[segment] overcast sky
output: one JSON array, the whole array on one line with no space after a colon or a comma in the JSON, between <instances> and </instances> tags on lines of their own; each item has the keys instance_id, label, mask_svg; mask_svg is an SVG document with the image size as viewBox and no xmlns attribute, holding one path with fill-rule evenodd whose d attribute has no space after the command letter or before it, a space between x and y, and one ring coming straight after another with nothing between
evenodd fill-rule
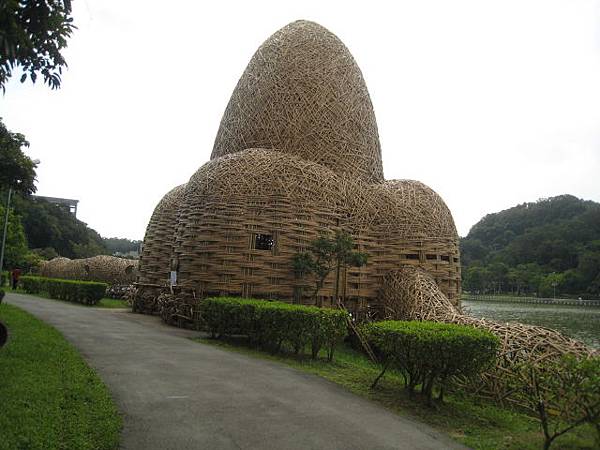
<instances>
[{"instance_id":1,"label":"overcast sky","mask_svg":"<svg viewBox=\"0 0 600 450\"><path fill-rule=\"evenodd\" d=\"M79 199L78 217L103 235L142 239L152 211L165 192L186 181L209 158L220 120L235 84L257 47L279 28L296 19L314 20L338 35L357 60L369 88L378 122L386 179L418 179L437 191L450 207L461 237L483 216L528 201L566 193L600 202L600 1L585 0L449 1L307 1L296 2L226 1L77 0L73 2L76 30L64 54L69 64L61 90L53 91L41 84L19 83L15 75L0 100L0 115L10 130L25 134L31 144L27 154L42 161L38 170L38 194Z\"/></svg>"}]
</instances>

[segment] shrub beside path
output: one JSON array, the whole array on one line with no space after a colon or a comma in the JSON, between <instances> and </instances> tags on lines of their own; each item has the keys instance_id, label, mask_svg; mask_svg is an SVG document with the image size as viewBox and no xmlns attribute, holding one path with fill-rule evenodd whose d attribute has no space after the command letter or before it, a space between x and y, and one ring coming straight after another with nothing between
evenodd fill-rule
<instances>
[{"instance_id":1,"label":"shrub beside path","mask_svg":"<svg viewBox=\"0 0 600 450\"><path fill-rule=\"evenodd\" d=\"M273 362L255 359L191 341L199 333L165 326L158 318L134 314L121 310L85 308L60 302L23 295L8 293L4 301L22 308L55 327L80 350L85 359L95 368L112 393L124 419L121 448L138 450L169 449L429 449L465 448L427 426L397 415L348 392L333 383Z\"/></svg>"}]
</instances>

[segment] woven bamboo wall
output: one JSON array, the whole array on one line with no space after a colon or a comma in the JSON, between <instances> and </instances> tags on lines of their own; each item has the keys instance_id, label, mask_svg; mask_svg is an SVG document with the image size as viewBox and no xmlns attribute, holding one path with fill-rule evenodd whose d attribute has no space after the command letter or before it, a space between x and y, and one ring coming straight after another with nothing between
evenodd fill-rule
<instances>
[{"instance_id":1,"label":"woven bamboo wall","mask_svg":"<svg viewBox=\"0 0 600 450\"><path fill-rule=\"evenodd\" d=\"M211 159L250 148L265 148L276 149L328 167L338 173L360 178L372 182L383 181L383 174L378 131L372 104L361 71L345 45L332 33L316 23L305 21L296 21L279 30L260 46L237 84L226 109L217 134Z\"/></svg>"},{"instance_id":2,"label":"woven bamboo wall","mask_svg":"<svg viewBox=\"0 0 600 450\"><path fill-rule=\"evenodd\" d=\"M104 282L110 285L124 285L133 283L136 280L138 261L121 258L105 255L100 255L94 257L72 260L68 258L59 257L42 263L39 270L40 275L46 277L90 281Z\"/></svg>"},{"instance_id":3,"label":"woven bamboo wall","mask_svg":"<svg viewBox=\"0 0 600 450\"><path fill-rule=\"evenodd\" d=\"M70 279L85 280L86 274L83 265L82 260L72 260L68 258L61 257L57 257L47 261L42 262L39 267L39 274L44 277Z\"/></svg>"},{"instance_id":4,"label":"woven bamboo wall","mask_svg":"<svg viewBox=\"0 0 600 450\"><path fill-rule=\"evenodd\" d=\"M306 248L311 240L315 239L320 231L326 231L336 227L338 215L343 199L336 181L336 175L323 166L275 151L252 149L222 157L205 164L189 181L180 212L175 244L174 264L178 269L178 280L181 287L195 290L197 295L226 294L291 299L297 283L291 265L292 255ZM272 250L255 249L255 234L273 235L275 243Z\"/></svg>"},{"instance_id":5,"label":"woven bamboo wall","mask_svg":"<svg viewBox=\"0 0 600 450\"><path fill-rule=\"evenodd\" d=\"M139 273L138 282L145 284L166 285L169 278L170 264L173 251L174 235L176 229L178 212L185 190L185 184L176 187L167 193L161 200L155 208L148 224L144 238L139 264Z\"/></svg>"},{"instance_id":6,"label":"woven bamboo wall","mask_svg":"<svg viewBox=\"0 0 600 450\"><path fill-rule=\"evenodd\" d=\"M402 264L413 264L427 269L435 277L444 293L457 302L460 288L460 269L456 231L449 211L435 192L418 182L401 180L379 184L358 183L348 176L340 177L323 166L273 150L250 149L213 160L203 166L189 181L180 207L172 265L178 269L178 285L184 289L193 290L198 297L209 295L236 295L275 298L304 303L314 302L310 297L312 281L295 277L291 261L295 254L305 250L320 233L343 228L353 234L358 249L369 254L369 263L364 268L347 270L344 296L377 302L384 275ZM261 250L254 247L256 234L273 235L274 245L272 250ZM333 296L333 273L319 294L327 301Z\"/></svg>"}]
</instances>

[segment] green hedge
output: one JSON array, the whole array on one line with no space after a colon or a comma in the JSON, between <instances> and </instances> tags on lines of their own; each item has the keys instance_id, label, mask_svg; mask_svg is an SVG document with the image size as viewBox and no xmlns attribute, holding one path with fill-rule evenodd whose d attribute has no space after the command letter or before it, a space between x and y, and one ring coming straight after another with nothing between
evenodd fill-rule
<instances>
[{"instance_id":1,"label":"green hedge","mask_svg":"<svg viewBox=\"0 0 600 450\"><path fill-rule=\"evenodd\" d=\"M10 279L10 272L8 271L4 271L0 272L0 287L2 287L8 284Z\"/></svg>"},{"instance_id":2,"label":"green hedge","mask_svg":"<svg viewBox=\"0 0 600 450\"><path fill-rule=\"evenodd\" d=\"M95 305L104 297L107 287L106 283L70 280L30 276L22 276L19 281L25 291L32 294L47 293L51 298L90 305Z\"/></svg>"},{"instance_id":3,"label":"green hedge","mask_svg":"<svg viewBox=\"0 0 600 450\"><path fill-rule=\"evenodd\" d=\"M385 321L368 324L362 328L366 338L381 358L384 365L382 372L372 385L374 386L390 365L397 369L403 374L408 390L412 394L417 386L421 384L421 391L430 403L434 385L439 385L441 398L446 380L453 376L473 376L491 365L495 360L499 345L499 339L490 332L472 327L461 325L430 322L408 321Z\"/></svg>"},{"instance_id":4,"label":"green hedge","mask_svg":"<svg viewBox=\"0 0 600 450\"><path fill-rule=\"evenodd\" d=\"M347 330L347 313L340 310L288 304L282 302L223 297L205 298L200 305L202 317L213 336L230 335L243 335L248 337L252 342L275 351L280 351L284 345L288 346L296 353L303 351L306 347L310 347L312 357L316 358L321 348L326 347L328 354L328 360L332 360L335 347L346 334Z\"/></svg>"}]
</instances>

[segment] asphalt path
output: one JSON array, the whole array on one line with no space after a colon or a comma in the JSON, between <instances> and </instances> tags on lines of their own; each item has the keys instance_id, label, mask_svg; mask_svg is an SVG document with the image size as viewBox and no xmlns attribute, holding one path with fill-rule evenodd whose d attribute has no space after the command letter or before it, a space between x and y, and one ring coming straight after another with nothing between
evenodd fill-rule
<instances>
[{"instance_id":1,"label":"asphalt path","mask_svg":"<svg viewBox=\"0 0 600 450\"><path fill-rule=\"evenodd\" d=\"M411 449L431 449L464 448L427 426L400 416L357 396L326 380L276 363L250 357L192 341L199 333L163 325L159 318L130 313L125 310L92 308L8 292L4 300L23 309L57 328L75 346L108 386L124 419L120 448L137 450L236 449Z\"/></svg>"}]
</instances>

